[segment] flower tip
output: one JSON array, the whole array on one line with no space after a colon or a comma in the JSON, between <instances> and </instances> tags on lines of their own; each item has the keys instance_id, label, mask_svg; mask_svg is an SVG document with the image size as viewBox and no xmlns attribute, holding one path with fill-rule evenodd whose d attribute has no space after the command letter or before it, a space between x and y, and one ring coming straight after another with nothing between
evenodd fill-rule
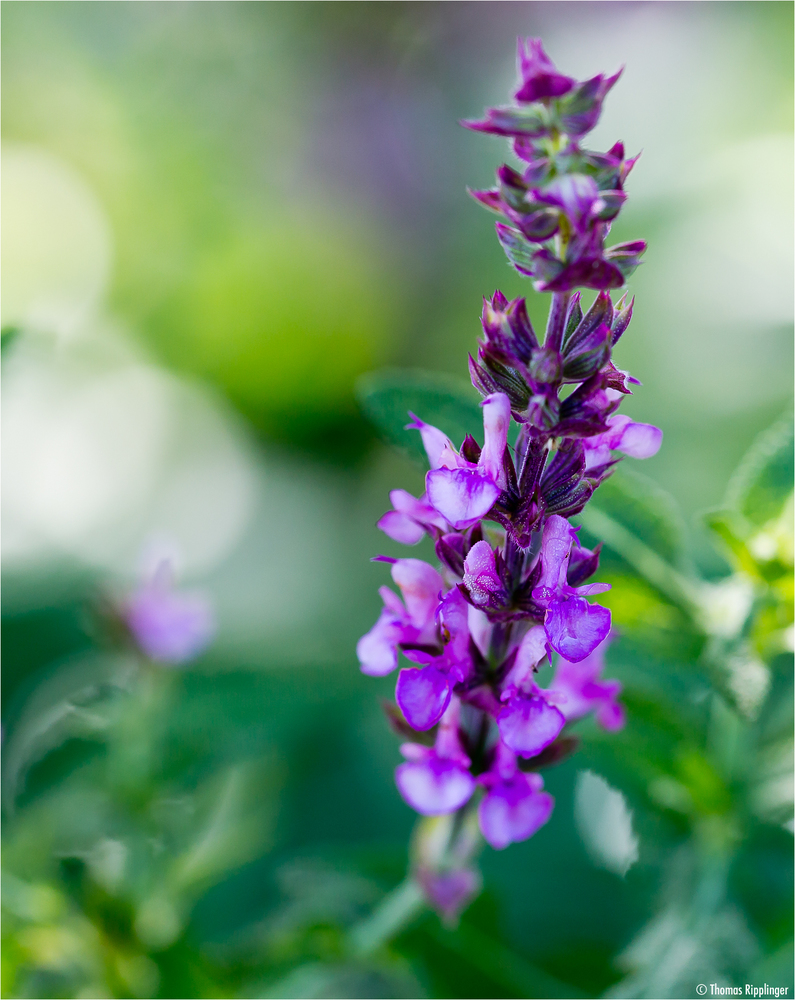
<instances>
[{"instance_id":1,"label":"flower tip","mask_svg":"<svg viewBox=\"0 0 795 1000\"><path fill-rule=\"evenodd\" d=\"M459 120L459 125L469 130L480 132L489 132L489 124L487 121L468 119Z\"/></svg>"}]
</instances>

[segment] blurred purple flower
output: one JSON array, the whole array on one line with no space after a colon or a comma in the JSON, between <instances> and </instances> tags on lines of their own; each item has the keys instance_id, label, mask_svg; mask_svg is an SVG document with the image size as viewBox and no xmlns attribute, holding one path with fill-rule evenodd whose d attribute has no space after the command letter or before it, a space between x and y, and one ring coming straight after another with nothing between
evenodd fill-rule
<instances>
[{"instance_id":1,"label":"blurred purple flower","mask_svg":"<svg viewBox=\"0 0 795 1000\"><path fill-rule=\"evenodd\" d=\"M480 874L474 868L464 867L438 871L420 865L415 871L415 877L420 884L429 902L442 918L443 923L448 926L454 925L460 913L480 892L482 881Z\"/></svg>"},{"instance_id":2,"label":"blurred purple flower","mask_svg":"<svg viewBox=\"0 0 795 1000\"><path fill-rule=\"evenodd\" d=\"M478 782L488 790L479 805L478 814L480 827L486 841L494 848L500 850L515 842L526 840L548 821L554 805L552 796L543 791L543 779L536 773L526 774L518 771L515 754L501 742L496 748L494 765L490 771L480 776Z\"/></svg>"},{"instance_id":3,"label":"blurred purple flower","mask_svg":"<svg viewBox=\"0 0 795 1000\"><path fill-rule=\"evenodd\" d=\"M558 659L552 683L545 693L553 695L560 710L568 723L594 711L598 723L606 730L618 730L624 725L624 709L617 700L622 688L620 681L600 679L605 663L605 654L610 641L609 635L585 658L578 662L571 662L563 658Z\"/></svg>"},{"instance_id":4,"label":"blurred purple flower","mask_svg":"<svg viewBox=\"0 0 795 1000\"><path fill-rule=\"evenodd\" d=\"M463 751L458 733L459 704L457 699L451 702L440 724L435 743L432 748L416 744L407 743L401 746L401 751L407 761L396 769L396 783L403 797L410 806L423 815L440 815L455 811L467 802L475 790L475 780L469 771L470 759Z\"/></svg>"},{"instance_id":5,"label":"blurred purple flower","mask_svg":"<svg viewBox=\"0 0 795 1000\"><path fill-rule=\"evenodd\" d=\"M126 623L138 647L152 661L174 665L181 665L196 657L208 646L216 630L211 604L205 596L197 592L174 590L172 565L167 561L162 561L150 579L141 585L126 601L123 612Z\"/></svg>"},{"instance_id":6,"label":"blurred purple flower","mask_svg":"<svg viewBox=\"0 0 795 1000\"><path fill-rule=\"evenodd\" d=\"M432 534L434 528L441 532L447 531L448 525L444 518L428 503L425 495L418 499L404 490L397 489L390 492L390 500L394 509L384 514L378 522L377 527L394 540L407 545L417 544L427 532Z\"/></svg>"}]
</instances>

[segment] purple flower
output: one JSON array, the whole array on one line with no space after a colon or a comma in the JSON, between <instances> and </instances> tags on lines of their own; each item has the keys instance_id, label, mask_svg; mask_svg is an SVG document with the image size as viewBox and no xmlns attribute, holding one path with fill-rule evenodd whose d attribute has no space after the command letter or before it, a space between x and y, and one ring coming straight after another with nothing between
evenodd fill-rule
<instances>
[{"instance_id":1,"label":"purple flower","mask_svg":"<svg viewBox=\"0 0 795 1000\"><path fill-rule=\"evenodd\" d=\"M633 422L627 415L615 414L605 420L609 428L606 432L583 439L586 456L586 471L597 468L612 461L611 450L618 450L631 457L641 459L652 457L658 452L662 442L663 432L653 425Z\"/></svg>"},{"instance_id":2,"label":"purple flower","mask_svg":"<svg viewBox=\"0 0 795 1000\"><path fill-rule=\"evenodd\" d=\"M438 755L434 749L415 744L407 743L400 748L407 761L396 769L396 782L401 795L410 806L422 815L440 815L455 811L468 801L475 789L475 781L468 769L469 759L452 760Z\"/></svg>"},{"instance_id":3,"label":"purple flower","mask_svg":"<svg viewBox=\"0 0 795 1000\"><path fill-rule=\"evenodd\" d=\"M601 680L606 650L610 641L609 636L583 660L573 663L561 657L557 662L554 677L547 693L553 696L567 722L576 720L591 712L595 712L597 722L605 729L613 731L622 728L624 721L624 709L617 700L622 688L618 680Z\"/></svg>"},{"instance_id":4,"label":"purple flower","mask_svg":"<svg viewBox=\"0 0 795 1000\"><path fill-rule=\"evenodd\" d=\"M123 612L126 623L137 645L146 656L153 661L177 665L193 659L205 649L213 637L216 627L210 602L200 593L174 590L173 572L169 561L163 561L150 580L141 585L128 599Z\"/></svg>"},{"instance_id":5,"label":"purple flower","mask_svg":"<svg viewBox=\"0 0 795 1000\"><path fill-rule=\"evenodd\" d=\"M455 811L468 801L475 789L475 780L469 772L470 760L463 751L458 734L459 703L455 698L446 711L439 728L434 748L408 743L401 746L401 752L407 760L396 769L396 782L401 795L410 806L423 815L440 815Z\"/></svg>"},{"instance_id":6,"label":"purple flower","mask_svg":"<svg viewBox=\"0 0 795 1000\"><path fill-rule=\"evenodd\" d=\"M464 681L471 673L471 656L469 648L468 607L464 597L455 587L447 595L438 607L437 616L441 639L444 644L441 654L432 659L422 668L404 668L399 674L396 689L396 700L404 716L411 727L419 731L426 731L438 722L450 703L453 684Z\"/></svg>"},{"instance_id":7,"label":"purple flower","mask_svg":"<svg viewBox=\"0 0 795 1000\"><path fill-rule=\"evenodd\" d=\"M610 629L610 611L598 605L590 605L585 597L601 593L610 588L608 584L592 584L574 588L568 584L567 572L571 549L577 535L565 518L552 514L547 519L542 537L541 560L541 574L531 594L539 606L546 609L544 626L549 643L555 651L575 662L583 659L606 637Z\"/></svg>"},{"instance_id":8,"label":"purple flower","mask_svg":"<svg viewBox=\"0 0 795 1000\"><path fill-rule=\"evenodd\" d=\"M598 189L595 180L591 177L580 174L571 174L560 177L541 190L534 191L533 195L537 201L560 208L577 233L584 233L599 217L599 212L604 210L604 196ZM623 201L626 196L620 193Z\"/></svg>"},{"instance_id":9,"label":"purple flower","mask_svg":"<svg viewBox=\"0 0 795 1000\"><path fill-rule=\"evenodd\" d=\"M392 577L401 590L406 605L387 587L380 588L379 592L384 602L384 608L375 626L358 641L357 650L362 672L374 676L385 676L397 667L397 650L399 645L406 644L410 646L435 645L437 641L435 617L437 605L444 586L441 576L433 567L417 559L400 559L393 562ZM404 650L411 659L412 650Z\"/></svg>"},{"instance_id":10,"label":"purple flower","mask_svg":"<svg viewBox=\"0 0 795 1000\"><path fill-rule=\"evenodd\" d=\"M431 729L441 717L449 704L452 691L447 675L432 664L424 667L404 668L400 672L396 686L396 700L406 720L413 729L423 731Z\"/></svg>"},{"instance_id":11,"label":"purple flower","mask_svg":"<svg viewBox=\"0 0 795 1000\"><path fill-rule=\"evenodd\" d=\"M639 258L645 249L645 243L638 241L604 250L605 222L592 220L591 225L575 232L566 249L565 258L557 257L546 245L536 250L520 230L500 223L495 226L502 247L515 269L521 274L535 278L535 290L543 292L567 292L580 287L604 290L620 287L638 264Z\"/></svg>"},{"instance_id":12,"label":"purple flower","mask_svg":"<svg viewBox=\"0 0 795 1000\"><path fill-rule=\"evenodd\" d=\"M599 119L604 98L620 77L622 70L609 77L601 74L580 83L559 73L543 49L540 40L530 39L523 43L520 38L518 48L518 65L521 82L515 96L520 106L503 106L487 109L485 119L480 121L467 120L462 122L465 127L476 131L516 138L525 142L517 151L521 158L532 161L543 155L543 150L527 141L563 133L572 138L579 138L595 127Z\"/></svg>"},{"instance_id":13,"label":"purple flower","mask_svg":"<svg viewBox=\"0 0 795 1000\"><path fill-rule=\"evenodd\" d=\"M582 597L573 596L566 599L551 602L545 617L544 625L551 647L561 654L576 662L584 658L603 640L610 630L611 618L608 610L598 605L591 605Z\"/></svg>"},{"instance_id":14,"label":"purple flower","mask_svg":"<svg viewBox=\"0 0 795 1000\"><path fill-rule=\"evenodd\" d=\"M384 514L378 522L377 527L394 540L409 545L417 544L427 531L432 534L435 527L442 533L448 529L447 523L427 501L425 495L419 499L415 498L405 490L398 489L390 492L390 500L394 509Z\"/></svg>"},{"instance_id":15,"label":"purple flower","mask_svg":"<svg viewBox=\"0 0 795 1000\"><path fill-rule=\"evenodd\" d=\"M470 462L454 450L450 442L436 429L415 419L414 426L421 431L432 469L426 476L427 496L433 507L455 528L460 530L470 527L486 515L498 498L505 485L503 462L511 411L509 399L504 393L493 393L483 400L485 442L477 463ZM439 436L444 437L444 443L439 448Z\"/></svg>"},{"instance_id":16,"label":"purple flower","mask_svg":"<svg viewBox=\"0 0 795 1000\"><path fill-rule=\"evenodd\" d=\"M475 869L467 867L456 868L449 870L436 871L420 865L415 871L415 875L423 890L429 903L440 915L447 926L454 925L460 913L480 891L482 883L481 875Z\"/></svg>"},{"instance_id":17,"label":"purple flower","mask_svg":"<svg viewBox=\"0 0 795 1000\"><path fill-rule=\"evenodd\" d=\"M543 779L536 773L524 774L517 769L515 754L502 743L498 743L492 769L477 780L488 789L479 806L478 813L480 827L484 837L491 846L499 850L513 843L528 839L549 820L554 804L554 798L543 790Z\"/></svg>"},{"instance_id":18,"label":"purple flower","mask_svg":"<svg viewBox=\"0 0 795 1000\"><path fill-rule=\"evenodd\" d=\"M496 718L501 738L510 749L521 756L529 758L537 755L555 740L565 725L565 719L561 712L540 695L531 695L519 694L508 702Z\"/></svg>"},{"instance_id":19,"label":"purple flower","mask_svg":"<svg viewBox=\"0 0 795 1000\"><path fill-rule=\"evenodd\" d=\"M623 68L609 77L601 74L581 83L566 95L560 103L559 118L561 130L570 136L579 137L593 129L599 120L602 104L606 96L621 76Z\"/></svg>"},{"instance_id":20,"label":"purple flower","mask_svg":"<svg viewBox=\"0 0 795 1000\"><path fill-rule=\"evenodd\" d=\"M508 597L504 581L497 568L495 554L488 542L479 540L470 550L464 562L464 570L463 583L466 588L471 602L478 606L500 607L505 604Z\"/></svg>"},{"instance_id":21,"label":"purple flower","mask_svg":"<svg viewBox=\"0 0 795 1000\"><path fill-rule=\"evenodd\" d=\"M544 50L541 39L528 38L525 40L517 38L517 65L521 84L515 95L515 99L526 104L547 98L560 97L571 90L575 82L572 78L560 74Z\"/></svg>"}]
</instances>

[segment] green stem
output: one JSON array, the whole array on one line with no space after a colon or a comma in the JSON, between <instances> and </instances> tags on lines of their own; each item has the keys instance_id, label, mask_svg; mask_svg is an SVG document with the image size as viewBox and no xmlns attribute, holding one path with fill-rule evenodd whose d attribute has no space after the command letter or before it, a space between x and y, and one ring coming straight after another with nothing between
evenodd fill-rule
<instances>
[{"instance_id":1,"label":"green stem","mask_svg":"<svg viewBox=\"0 0 795 1000\"><path fill-rule=\"evenodd\" d=\"M385 897L374 911L350 931L350 944L352 953L360 959L370 956L405 928L427 905L426 900L421 888L411 877L407 878Z\"/></svg>"}]
</instances>

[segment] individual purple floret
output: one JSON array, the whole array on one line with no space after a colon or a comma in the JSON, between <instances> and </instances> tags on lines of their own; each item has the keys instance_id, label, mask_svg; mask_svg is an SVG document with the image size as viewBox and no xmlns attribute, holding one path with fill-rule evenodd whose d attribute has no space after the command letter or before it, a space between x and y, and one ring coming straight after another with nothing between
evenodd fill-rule
<instances>
[{"instance_id":1,"label":"individual purple floret","mask_svg":"<svg viewBox=\"0 0 795 1000\"><path fill-rule=\"evenodd\" d=\"M436 609L444 586L440 573L428 564L416 559L382 560L392 563L392 577L401 590L405 604L387 587L381 587L379 592L384 602L384 608L375 626L358 641L357 652L364 673L376 676L388 674L397 667L397 651L400 644L410 658L437 643Z\"/></svg>"},{"instance_id":2,"label":"individual purple floret","mask_svg":"<svg viewBox=\"0 0 795 1000\"><path fill-rule=\"evenodd\" d=\"M419 432L428 458L425 492L419 499L399 489L390 494L392 507L377 524L391 539L411 546L430 536L440 567L415 559L386 559L403 598L382 587L383 611L357 648L363 673L380 676L395 670L404 656L389 717L397 730L413 737L400 748L405 760L396 770L397 787L407 803L437 826L415 862L415 876L430 903L446 918L456 915L477 890L472 829L476 819L483 839L497 850L530 837L549 820L554 804L538 771L564 758L577 747L570 728L590 714L603 729L616 730L624 724L620 682L602 678L611 631L611 612L593 599L610 587L594 581L602 545L586 549L572 523L624 455L638 460L655 455L662 444L661 430L617 412L639 381L613 363L613 350L630 325L635 301L622 290L647 246L641 239L607 246L611 224L626 204L625 182L638 157L627 159L621 141L602 154L581 145L598 120L603 100L621 73L579 81L558 72L538 39L518 40L519 80L513 105L489 109L481 121L463 123L474 130L508 137L520 163L498 168L495 188L471 193L482 204L502 217L496 233L512 265L552 297L544 336L534 330L523 297L509 301L499 290L482 302L482 337L468 363L472 384L483 398L483 438L452 442L444 432L411 413L409 427ZM439 851L438 832L445 822L449 843ZM552 680L539 683L547 666ZM595 290L585 301L582 289Z\"/></svg>"},{"instance_id":3,"label":"individual purple floret","mask_svg":"<svg viewBox=\"0 0 795 1000\"><path fill-rule=\"evenodd\" d=\"M492 769L478 779L480 784L486 788L486 793L480 803L478 811L479 821L484 838L493 848L502 849L512 843L527 839L549 820L554 804L552 796L543 791L543 778L536 773L525 774L518 770L515 754L503 744L498 744Z\"/></svg>"},{"instance_id":4,"label":"individual purple floret","mask_svg":"<svg viewBox=\"0 0 795 1000\"><path fill-rule=\"evenodd\" d=\"M585 658L576 663L560 658L557 662L553 680L546 692L546 697L554 697L556 704L568 723L593 712L598 724L607 730L618 730L624 725L624 710L617 698L621 691L621 683L615 680L602 680L601 675L604 669L605 654L610 641L609 636Z\"/></svg>"},{"instance_id":5,"label":"individual purple floret","mask_svg":"<svg viewBox=\"0 0 795 1000\"><path fill-rule=\"evenodd\" d=\"M574 79L559 74L544 50L541 40L529 38L525 40L518 38L517 43L517 63L521 84L515 95L517 101L531 103L544 98L561 96L569 92L575 84Z\"/></svg>"},{"instance_id":6,"label":"individual purple floret","mask_svg":"<svg viewBox=\"0 0 795 1000\"><path fill-rule=\"evenodd\" d=\"M174 665L180 665L196 657L207 647L215 632L215 623L211 605L205 596L199 593L175 590L171 565L168 561L162 561L150 579L141 585L126 601L123 611L125 621L137 645L148 658L156 662Z\"/></svg>"},{"instance_id":7,"label":"individual purple floret","mask_svg":"<svg viewBox=\"0 0 795 1000\"><path fill-rule=\"evenodd\" d=\"M482 880L479 873L471 867L454 868L449 870L437 871L418 864L415 874L416 878L434 909L438 912L444 923L450 926L455 924L459 914L480 891Z\"/></svg>"},{"instance_id":8,"label":"individual purple floret","mask_svg":"<svg viewBox=\"0 0 795 1000\"><path fill-rule=\"evenodd\" d=\"M469 800L475 789L475 780L469 769L471 761L463 750L458 731L460 703L456 699L446 711L439 728L434 746L430 747L409 743L402 745L401 751L407 761L396 769L396 782L403 797L416 811L424 815L440 815L455 811Z\"/></svg>"},{"instance_id":9,"label":"individual purple floret","mask_svg":"<svg viewBox=\"0 0 795 1000\"><path fill-rule=\"evenodd\" d=\"M423 438L431 465L431 470L426 477L426 490L429 503L456 529L464 529L476 523L487 514L505 486L503 462L511 413L510 402L505 394L498 392L487 396L482 403L484 415L484 445L475 462L471 461L455 451L447 438L437 452L438 431L416 419L410 426L424 431Z\"/></svg>"}]
</instances>

